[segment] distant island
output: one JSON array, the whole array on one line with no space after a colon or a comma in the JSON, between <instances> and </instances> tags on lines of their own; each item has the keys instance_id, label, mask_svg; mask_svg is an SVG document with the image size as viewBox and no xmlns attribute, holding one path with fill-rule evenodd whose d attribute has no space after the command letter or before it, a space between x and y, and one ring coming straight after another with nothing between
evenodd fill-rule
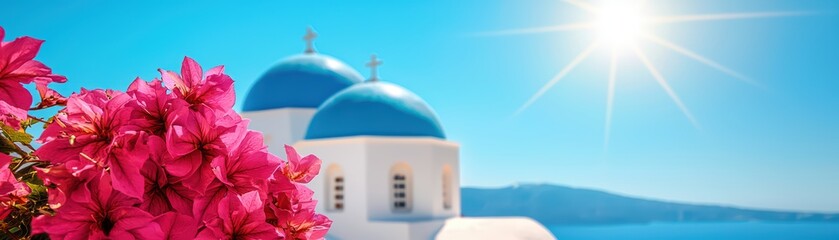
<instances>
[{"instance_id":1,"label":"distant island","mask_svg":"<svg viewBox=\"0 0 839 240\"><path fill-rule=\"evenodd\" d=\"M545 184L530 184L500 188L476 188L466 187L462 188L462 215L468 217L491 216L524 216L532 218L546 225L625 224L660 222L731 222L735 221L822 222L839 222L839 214L813 213L757 210L722 206L686 204L627 197L597 190L581 189Z\"/></svg>"}]
</instances>

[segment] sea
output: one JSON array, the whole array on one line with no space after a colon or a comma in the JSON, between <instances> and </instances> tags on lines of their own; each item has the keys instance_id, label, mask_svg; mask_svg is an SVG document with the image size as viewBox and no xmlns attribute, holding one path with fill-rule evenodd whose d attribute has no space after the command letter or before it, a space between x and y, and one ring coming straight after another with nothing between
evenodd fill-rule
<instances>
[{"instance_id":1,"label":"sea","mask_svg":"<svg viewBox=\"0 0 839 240\"><path fill-rule=\"evenodd\" d=\"M591 226L567 225L549 226L548 229L560 240L676 240L803 240L839 240L839 223L783 223L761 222L734 222L732 223L659 223L627 225L595 225Z\"/></svg>"}]
</instances>

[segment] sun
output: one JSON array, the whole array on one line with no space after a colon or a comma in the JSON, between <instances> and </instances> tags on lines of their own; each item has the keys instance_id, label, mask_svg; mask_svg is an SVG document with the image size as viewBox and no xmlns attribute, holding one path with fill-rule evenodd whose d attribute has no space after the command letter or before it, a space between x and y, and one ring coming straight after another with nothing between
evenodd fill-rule
<instances>
[{"instance_id":1,"label":"sun","mask_svg":"<svg viewBox=\"0 0 839 240\"><path fill-rule=\"evenodd\" d=\"M618 1L602 7L597 14L596 24L598 36L598 41L616 47L625 47L633 45L644 30L645 19L642 12L642 6L639 4L634 4L629 1Z\"/></svg>"},{"instance_id":2,"label":"sun","mask_svg":"<svg viewBox=\"0 0 839 240\"><path fill-rule=\"evenodd\" d=\"M813 12L795 11L763 12L747 12L677 15L649 15L644 12L649 0L602 0L599 5L583 0L565 0L563 1L591 14L590 18L585 21L556 25L479 33L479 35L490 36L529 34L565 31L593 31L597 36L596 40L584 49L515 111L514 116L524 111L570 72L594 51L605 46L611 48L611 59L604 70L608 72L607 106L606 110L604 146L608 147L612 117L612 108L614 100L615 83L619 78L616 73L619 64L619 52L628 52L635 56L635 60L641 62L652 78L662 89L695 127L699 128L698 122L661 72L640 46L640 42L651 43L687 57L728 75L733 78L757 86L761 86L757 82L702 55L652 33L652 28L657 25L704 21L715 21L760 18L811 15ZM626 61L622 57L620 61Z\"/></svg>"}]
</instances>

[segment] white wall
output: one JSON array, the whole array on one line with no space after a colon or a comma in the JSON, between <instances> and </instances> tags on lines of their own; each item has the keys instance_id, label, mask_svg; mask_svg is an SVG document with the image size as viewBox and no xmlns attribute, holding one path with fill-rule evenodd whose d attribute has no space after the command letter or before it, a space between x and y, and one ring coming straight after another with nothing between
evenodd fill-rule
<instances>
[{"instance_id":1,"label":"white wall","mask_svg":"<svg viewBox=\"0 0 839 240\"><path fill-rule=\"evenodd\" d=\"M483 217L479 218L453 218L446 220L445 224L434 239L439 240L489 239L522 240L556 240L549 230L533 219L522 217Z\"/></svg>"},{"instance_id":2,"label":"white wall","mask_svg":"<svg viewBox=\"0 0 839 240\"><path fill-rule=\"evenodd\" d=\"M433 149L433 154L435 161L435 167L437 170L436 183L439 188L437 195L435 195L434 204L434 216L442 216L453 217L461 215L461 192L460 175L459 146L455 144L454 146L444 147L437 147ZM452 175L450 192L452 200L452 204L450 209L445 209L443 206L442 185L442 169L447 164L451 167Z\"/></svg>"},{"instance_id":3,"label":"white wall","mask_svg":"<svg viewBox=\"0 0 839 240\"><path fill-rule=\"evenodd\" d=\"M249 128L263 133L266 144L270 152L279 156L285 158L284 144L292 145L298 141L303 139L311 119L316 111L316 108L284 108L278 109L244 112L240 114L244 117L251 119Z\"/></svg>"},{"instance_id":4,"label":"white wall","mask_svg":"<svg viewBox=\"0 0 839 240\"><path fill-rule=\"evenodd\" d=\"M433 138L360 136L355 137L309 140L303 140L294 145L300 154L315 154L323 161L320 174L308 184L322 204L318 204L317 211L324 213L334 221L329 235L337 239L431 239L443 225L443 219L460 215L459 175L459 146L455 143ZM410 212L391 212L392 202L390 196L391 183L390 168L398 162L408 163L413 171L412 175L413 189L412 195L413 207ZM340 211L327 211L324 199L327 195L326 186L326 170L330 164L339 164L343 170L345 182L344 193L344 209ZM452 195L453 193L452 209L443 210L442 181L443 164L449 164L453 169Z\"/></svg>"},{"instance_id":5,"label":"white wall","mask_svg":"<svg viewBox=\"0 0 839 240\"><path fill-rule=\"evenodd\" d=\"M304 141L297 142L294 146L301 155L314 154L322 160L321 171L307 186L315 192L314 198L319 201L315 211L325 214L334 222L329 232L329 236L335 236L339 239L365 239L365 231L354 223L365 222L367 218L366 205L367 198L366 194L366 174L367 170L365 166L366 158L366 150L362 141L319 140L315 141ZM344 210L328 211L325 204L327 195L326 170L331 164L338 164L342 168L344 176ZM393 229L391 231L399 231Z\"/></svg>"},{"instance_id":6,"label":"white wall","mask_svg":"<svg viewBox=\"0 0 839 240\"><path fill-rule=\"evenodd\" d=\"M434 138L394 137L366 137L368 178L367 186L369 199L368 204L368 215L371 220L411 220L444 218L459 215L459 207L448 210L443 210L442 171L444 162L452 165L453 170L457 170L458 154L459 146L454 143ZM391 194L390 189L392 188L390 170L396 163L407 163L412 168L412 208L410 212L396 211L392 210ZM453 179L459 179L459 172L453 171ZM454 200L452 205L459 206L459 201ZM453 183L452 188L459 188L459 184Z\"/></svg>"}]
</instances>

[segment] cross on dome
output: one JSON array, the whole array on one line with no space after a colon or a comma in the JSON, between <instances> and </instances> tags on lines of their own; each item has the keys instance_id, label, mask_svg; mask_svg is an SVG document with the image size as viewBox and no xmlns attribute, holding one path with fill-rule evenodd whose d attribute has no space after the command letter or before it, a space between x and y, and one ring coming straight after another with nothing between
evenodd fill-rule
<instances>
[{"instance_id":1,"label":"cross on dome","mask_svg":"<svg viewBox=\"0 0 839 240\"><path fill-rule=\"evenodd\" d=\"M318 36L316 32L313 30L311 26L309 26L306 33L303 38L306 42L307 47L304 53L311 54L316 52L314 48L313 43L314 39Z\"/></svg>"},{"instance_id":2,"label":"cross on dome","mask_svg":"<svg viewBox=\"0 0 839 240\"><path fill-rule=\"evenodd\" d=\"M371 68L371 75L369 81L374 82L379 80L378 78L377 71L377 67L383 64L383 61L379 60L375 54L372 54L371 57L370 62L367 63L366 66Z\"/></svg>"}]
</instances>

